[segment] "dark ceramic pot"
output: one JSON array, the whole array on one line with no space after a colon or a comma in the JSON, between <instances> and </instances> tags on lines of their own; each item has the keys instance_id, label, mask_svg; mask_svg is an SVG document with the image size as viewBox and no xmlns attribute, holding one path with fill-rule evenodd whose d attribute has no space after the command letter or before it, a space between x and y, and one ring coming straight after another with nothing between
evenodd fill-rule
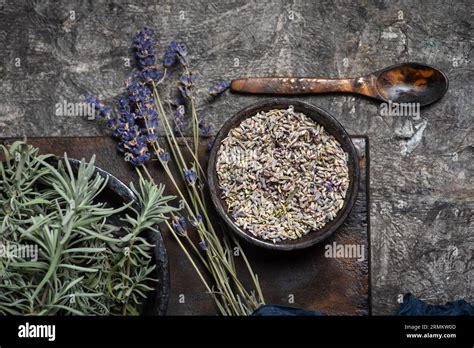
<instances>
[{"instance_id":1,"label":"dark ceramic pot","mask_svg":"<svg viewBox=\"0 0 474 348\"><path fill-rule=\"evenodd\" d=\"M349 215L353 207L357 197L360 177L358 155L349 135L338 121L326 111L318 107L305 103L293 100L271 100L257 103L243 109L226 121L216 136L210 155L208 167L208 179L212 200L220 216L235 234L254 245L270 249L285 250L303 249L314 245L324 240L334 233L343 223ZM221 199L221 192L219 187L216 166L217 153L222 141L231 129L239 125L243 120L260 112L275 109L285 109L292 105L295 111L303 113L324 127L326 131L335 137L349 157L348 163L350 182L343 206L334 219L326 224L322 229L311 231L297 240L288 240L276 243L259 238L255 236L236 225L232 217L227 211L226 203Z\"/></svg>"}]
</instances>

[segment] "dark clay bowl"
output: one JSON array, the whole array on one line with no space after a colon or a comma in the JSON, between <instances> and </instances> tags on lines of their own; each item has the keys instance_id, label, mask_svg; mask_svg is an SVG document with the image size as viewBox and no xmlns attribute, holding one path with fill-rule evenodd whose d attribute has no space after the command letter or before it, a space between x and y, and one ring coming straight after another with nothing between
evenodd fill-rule
<instances>
[{"instance_id":1,"label":"dark clay bowl","mask_svg":"<svg viewBox=\"0 0 474 348\"><path fill-rule=\"evenodd\" d=\"M141 311L141 315L165 315L169 300L169 290L170 286L168 258L164 242L161 235L152 231L148 230L143 232L143 237L149 243L154 245L151 262L156 265L150 276L158 281L148 284L154 290L147 293L147 297L142 306ZM107 203L108 205L116 208L122 206L124 203L135 202L132 206L138 208L137 197L129 187L116 177L102 169L96 166L95 170L97 174L107 179L107 185L97 198L97 201ZM73 159L68 159L74 172L78 170L81 161ZM109 223L119 226L124 223L117 216L113 221L109 221ZM158 225L154 227L158 230Z\"/></svg>"},{"instance_id":2,"label":"dark clay bowl","mask_svg":"<svg viewBox=\"0 0 474 348\"><path fill-rule=\"evenodd\" d=\"M357 197L360 176L357 152L348 134L339 122L327 112L320 108L309 104L293 100L276 100L257 103L245 108L226 121L218 133L211 151L208 167L208 179L212 200L220 216L230 228L234 232L240 237L254 245L269 249L282 250L293 250L306 248L315 245L332 235L343 223L349 215ZM217 153L223 139L227 137L229 131L240 124L243 120L256 114L261 111L268 111L274 109L285 109L292 105L295 111L303 113L324 127L326 131L335 137L349 157L348 165L350 182L343 206L334 219L326 224L322 229L311 231L307 234L295 240L288 240L276 243L259 238L255 236L236 225L232 217L227 211L226 203L221 199L221 191L219 187L216 167Z\"/></svg>"}]
</instances>

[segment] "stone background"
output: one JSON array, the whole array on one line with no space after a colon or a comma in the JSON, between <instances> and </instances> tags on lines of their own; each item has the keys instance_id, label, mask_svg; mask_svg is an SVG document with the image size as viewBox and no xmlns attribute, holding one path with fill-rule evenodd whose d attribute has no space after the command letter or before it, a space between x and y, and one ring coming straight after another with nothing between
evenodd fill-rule
<instances>
[{"instance_id":1,"label":"stone background","mask_svg":"<svg viewBox=\"0 0 474 348\"><path fill-rule=\"evenodd\" d=\"M237 110L265 97L232 95L222 96L211 104L205 95L212 82L244 76L291 75L327 77L359 76L392 64L408 61L424 62L441 68L450 78L450 89L440 102L421 110L421 119L379 116L379 103L357 96L323 95L297 98L320 106L332 113L352 134L367 134L371 142L371 173L372 297L374 314L388 314L397 307L397 295L409 291L433 304L461 298L473 302L474 276L473 264L474 234L473 210L474 206L473 66L472 61L474 4L471 0L456 1L159 1L146 5L131 1L0 1L0 137L31 136L74 136L107 134L108 130L84 118L55 116L55 103L81 101L86 90L110 102L120 93L123 79L131 72L125 63L130 54L131 37L144 25L155 27L160 47L174 38L188 44L194 68L200 75L199 112L218 127Z\"/></svg>"}]
</instances>

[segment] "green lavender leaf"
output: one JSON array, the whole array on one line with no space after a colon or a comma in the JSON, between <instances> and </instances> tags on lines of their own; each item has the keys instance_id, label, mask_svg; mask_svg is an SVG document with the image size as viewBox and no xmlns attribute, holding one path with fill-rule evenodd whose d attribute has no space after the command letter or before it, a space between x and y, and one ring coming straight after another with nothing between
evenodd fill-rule
<instances>
[{"instance_id":1,"label":"green lavender leaf","mask_svg":"<svg viewBox=\"0 0 474 348\"><path fill-rule=\"evenodd\" d=\"M175 197L163 197L163 187L140 182L136 202L130 202L118 208L109 207L97 200L107 184L107 179L95 174L94 155L88 163L81 161L76 172L70 165L67 155L55 166L51 155L39 155L37 149L22 142L16 142L9 146L0 145L0 181L0 241L16 246L27 245L35 246L37 261L30 260L27 255L16 255L11 258L0 258L0 314L19 315L29 314L46 315L136 315L156 280L150 277L156 265L150 264L153 246L142 237L142 233L149 228L155 232L157 224L167 219L167 214L174 210L166 205ZM109 223L114 215L122 220L123 226L118 227Z\"/></svg>"}]
</instances>

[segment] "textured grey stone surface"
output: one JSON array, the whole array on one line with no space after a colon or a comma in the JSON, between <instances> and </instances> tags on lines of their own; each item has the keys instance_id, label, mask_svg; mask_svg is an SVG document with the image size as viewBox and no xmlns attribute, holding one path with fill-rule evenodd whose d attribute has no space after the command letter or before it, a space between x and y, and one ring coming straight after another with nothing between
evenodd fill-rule
<instances>
[{"instance_id":1,"label":"textured grey stone surface","mask_svg":"<svg viewBox=\"0 0 474 348\"><path fill-rule=\"evenodd\" d=\"M288 75L335 77L356 76L404 61L424 62L441 68L450 78L450 89L442 101L421 110L421 119L380 116L377 102L354 96L326 95L297 98L328 109L352 134L367 134L371 141L371 169L372 297L374 314L388 314L397 307L397 295L409 291L434 303L463 298L473 302L474 274L473 268L474 230L473 213L474 203L473 68L472 61L474 5L472 1L216 1L160 1L147 5L122 1L59 2L51 1L0 1L0 137L23 136L73 136L106 134L108 130L85 118L55 117L55 103L80 101L85 91L90 91L110 102L119 94L123 79L130 71L124 59L130 57L130 39L142 25L156 28L161 46L174 37L189 45L194 68L200 74L199 113L213 121L216 127L241 108L264 97L227 95L209 104L205 93L211 82L243 76Z\"/></svg>"}]
</instances>

